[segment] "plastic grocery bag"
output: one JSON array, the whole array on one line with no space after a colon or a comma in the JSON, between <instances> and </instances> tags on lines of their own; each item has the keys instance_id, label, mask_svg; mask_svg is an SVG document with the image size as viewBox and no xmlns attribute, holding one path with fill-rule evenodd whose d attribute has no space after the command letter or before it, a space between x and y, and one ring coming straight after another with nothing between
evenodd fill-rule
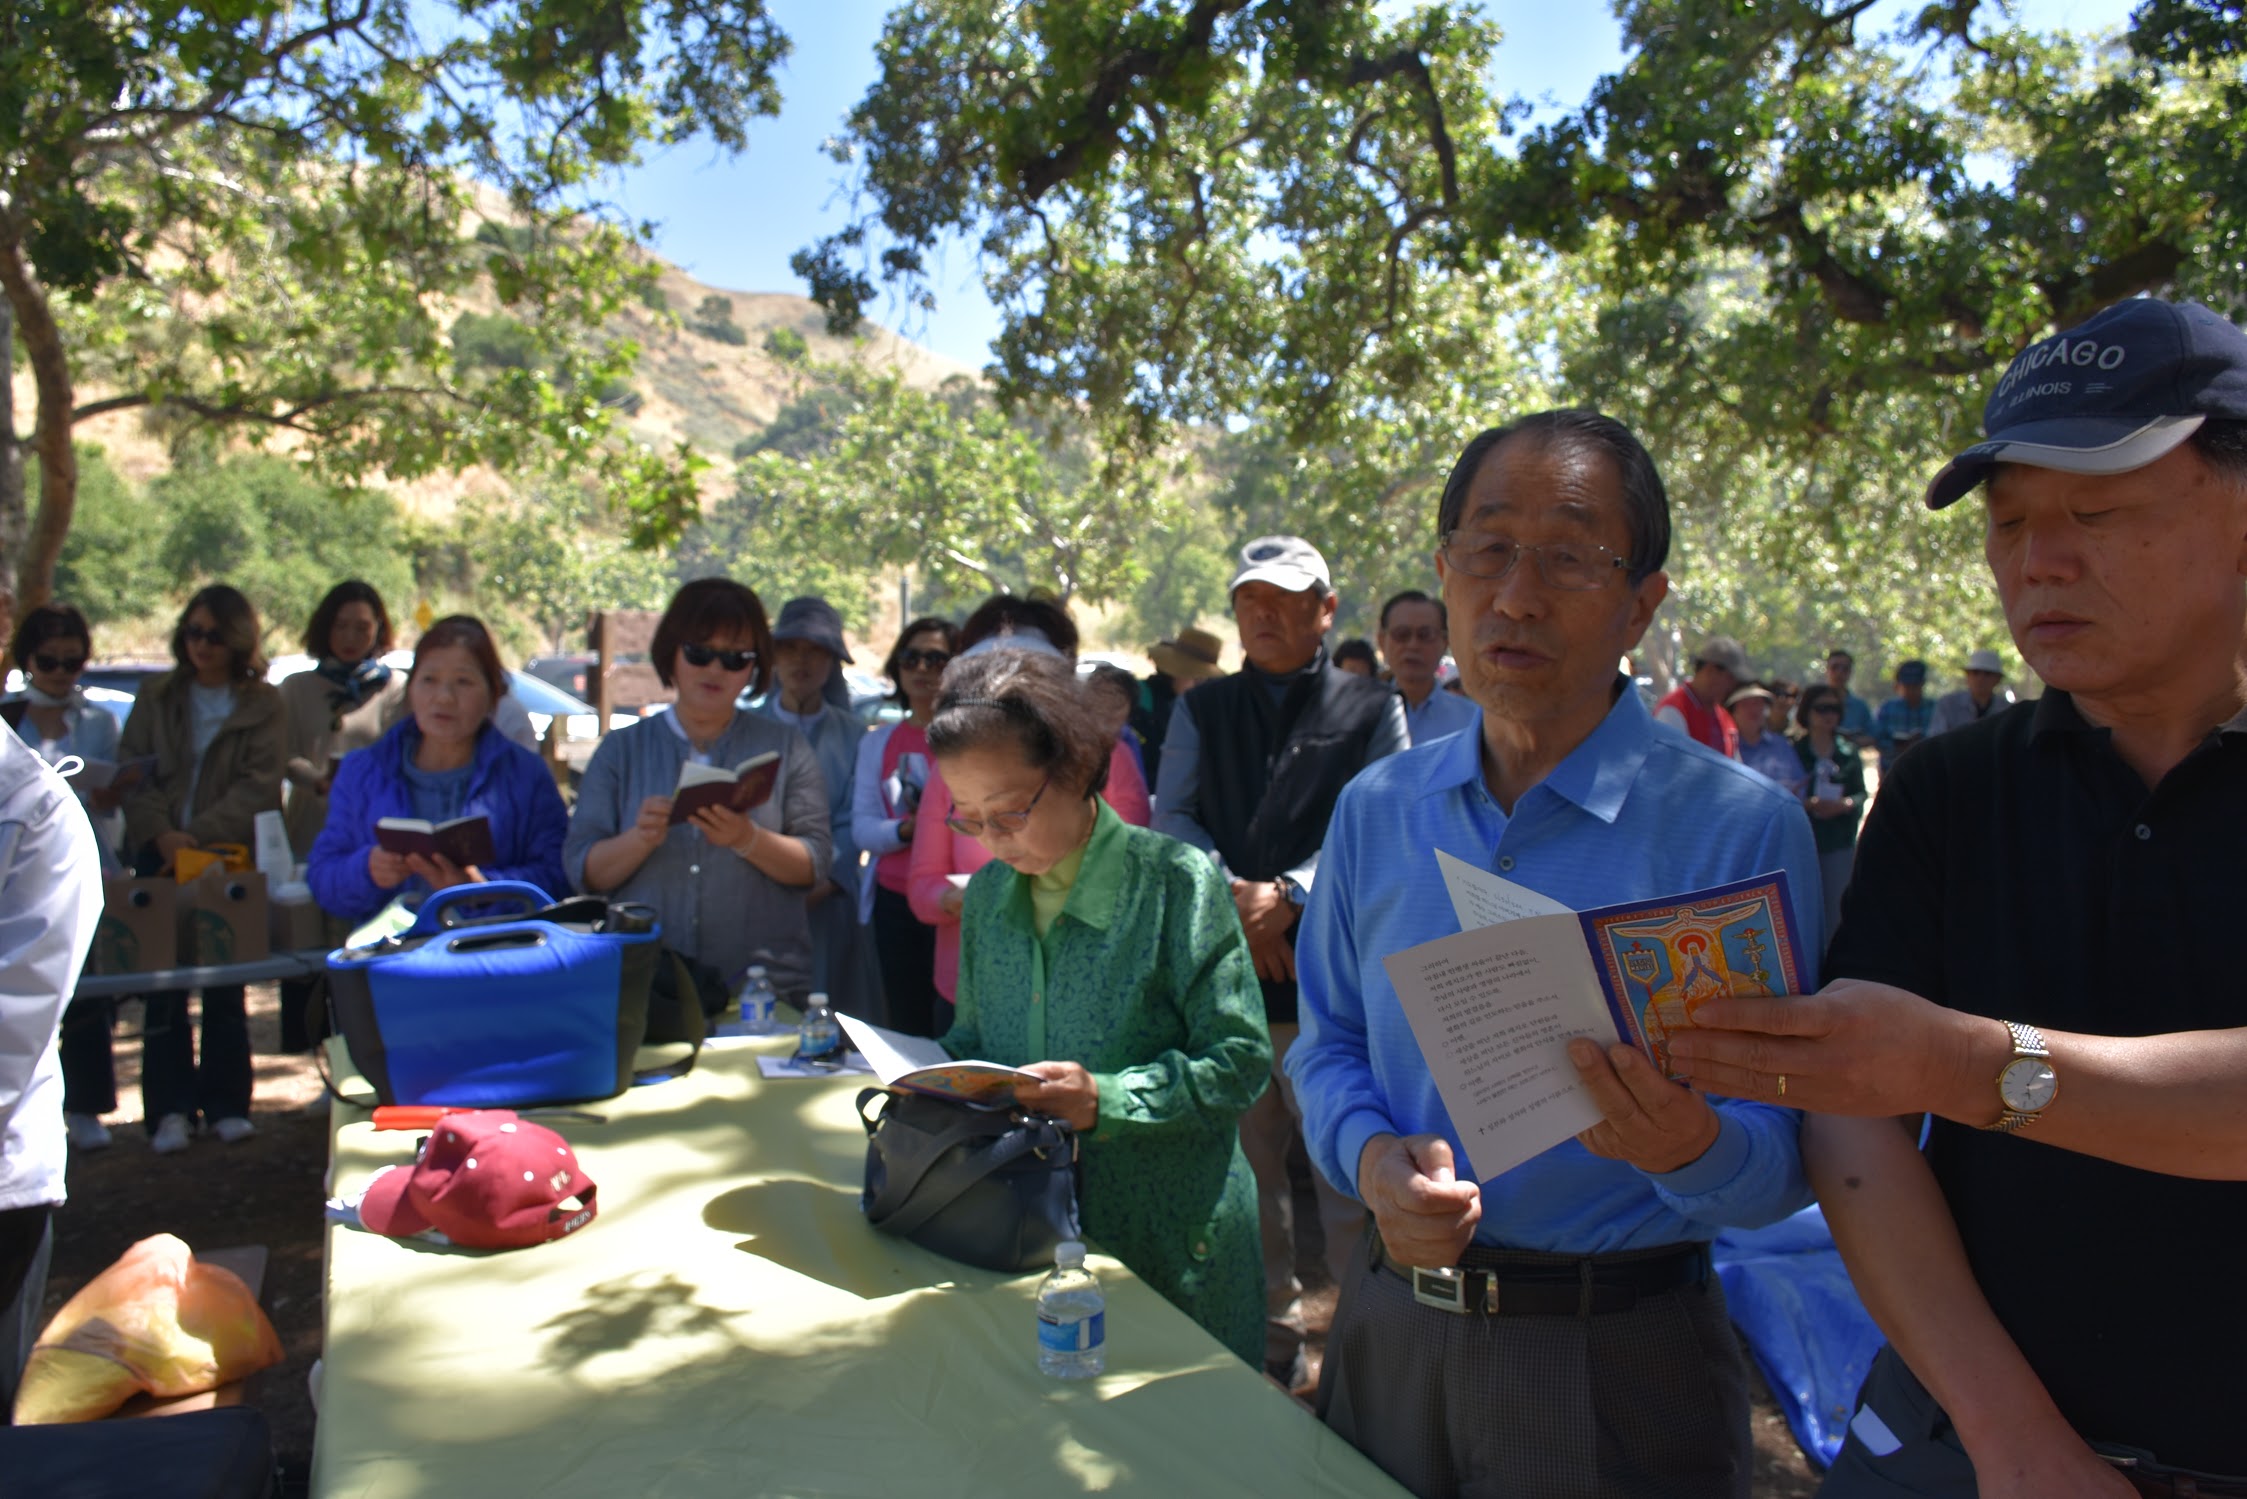
<instances>
[{"instance_id":1,"label":"plastic grocery bag","mask_svg":"<svg viewBox=\"0 0 2247 1499\"><path fill-rule=\"evenodd\" d=\"M282 1361L283 1353L276 1333L245 1283L230 1271L194 1261L188 1244L166 1233L141 1240L70 1299L47 1325L25 1368L14 1406L14 1422L27 1425L96 1420L113 1412L138 1392L170 1398L207 1391Z\"/></svg>"}]
</instances>

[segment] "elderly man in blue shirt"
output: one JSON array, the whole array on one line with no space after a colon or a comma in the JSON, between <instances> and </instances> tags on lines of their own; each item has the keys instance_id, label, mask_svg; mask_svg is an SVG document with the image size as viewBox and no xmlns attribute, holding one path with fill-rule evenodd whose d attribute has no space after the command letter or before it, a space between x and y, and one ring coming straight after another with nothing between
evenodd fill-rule
<instances>
[{"instance_id":1,"label":"elderly man in blue shirt","mask_svg":"<svg viewBox=\"0 0 2247 1499\"><path fill-rule=\"evenodd\" d=\"M1667 590L1668 503L1653 461L1625 427L1590 412L1535 414L1475 437L1453 470L1440 502L1437 565L1466 693L1482 708L1481 727L1372 764L1340 796L1301 930L1302 1036L1288 1060L1316 1168L1366 1204L1374 1223L1348 1272L1329 1342L1319 1399L1322 1418L1417 1494L1516 1493L1543 1496L1746 1496L1752 1469L1745 1366L1709 1265L1708 1242L1721 1228L1774 1222L1809 1201L1790 1109L1709 1100L1665 1079L1636 1049L1574 1041L1570 1055L1605 1119L1586 1133L1487 1181L1478 1181L1381 963L1386 955L1457 930L1433 853L1439 848L1576 908L1662 896L1782 869L1792 882L1806 950L1818 952L1816 850L1802 808L1763 777L1655 724L1614 663L1636 646ZM1455 1269L1464 1295L1416 1295L1413 1267Z\"/></svg>"}]
</instances>

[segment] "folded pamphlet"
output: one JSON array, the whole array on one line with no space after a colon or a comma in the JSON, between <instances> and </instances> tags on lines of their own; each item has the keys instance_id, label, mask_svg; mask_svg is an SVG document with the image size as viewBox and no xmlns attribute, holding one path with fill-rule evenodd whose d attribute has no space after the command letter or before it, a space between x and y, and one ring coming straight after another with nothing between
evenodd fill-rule
<instances>
[{"instance_id":1,"label":"folded pamphlet","mask_svg":"<svg viewBox=\"0 0 2247 1499\"><path fill-rule=\"evenodd\" d=\"M1463 931L1385 957L1387 971L1478 1180L1485 1182L1599 1122L1600 1115L1567 1056L1567 1042L1581 1035L1606 1045L1627 1039L1669 1074L1668 1037L1693 1025L1693 1013L1711 997L1801 993L1810 974L1784 870L1663 899L1620 904L1580 913L1438 850L1437 859Z\"/></svg>"},{"instance_id":2,"label":"folded pamphlet","mask_svg":"<svg viewBox=\"0 0 2247 1499\"><path fill-rule=\"evenodd\" d=\"M1022 1069L983 1061L961 1061L951 1058L936 1040L891 1031L847 1015L837 1016L853 1047L860 1053L883 1085L981 1104L1012 1104L1016 1084L1036 1076Z\"/></svg>"}]
</instances>

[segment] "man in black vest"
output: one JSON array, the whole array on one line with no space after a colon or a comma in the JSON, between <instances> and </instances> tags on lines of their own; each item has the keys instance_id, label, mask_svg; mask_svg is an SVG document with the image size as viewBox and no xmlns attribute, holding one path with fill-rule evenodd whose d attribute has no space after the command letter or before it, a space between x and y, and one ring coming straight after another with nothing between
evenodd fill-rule
<instances>
[{"instance_id":1,"label":"man in black vest","mask_svg":"<svg viewBox=\"0 0 2247 1499\"><path fill-rule=\"evenodd\" d=\"M1343 786L1369 762L1403 748L1409 742L1399 699L1386 685L1332 667L1323 644L1338 607L1326 563L1315 547L1300 538L1276 535L1249 542L1230 591L1246 664L1241 673L1202 684L1173 708L1157 779L1157 829L1212 853L1229 880L1262 984L1274 1053L1274 1083L1239 1122L1243 1146L1257 1177L1267 1291L1267 1367L1292 1388L1303 1382L1292 1204L1286 1162L1300 1124L1280 1063L1296 1036L1295 928L1315 875L1329 815ZM1362 1209L1315 1175L1328 1261L1338 1279L1362 1226Z\"/></svg>"}]
</instances>

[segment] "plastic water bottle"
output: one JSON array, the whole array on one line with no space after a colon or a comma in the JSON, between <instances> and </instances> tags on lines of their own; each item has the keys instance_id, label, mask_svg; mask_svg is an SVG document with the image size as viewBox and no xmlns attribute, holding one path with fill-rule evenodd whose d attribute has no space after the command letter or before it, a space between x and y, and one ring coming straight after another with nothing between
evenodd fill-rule
<instances>
[{"instance_id":1,"label":"plastic water bottle","mask_svg":"<svg viewBox=\"0 0 2247 1499\"><path fill-rule=\"evenodd\" d=\"M746 980L740 996L741 1029L746 1035L759 1036L775 1034L778 1028L775 1018L776 995L767 971L762 965L755 965L747 969Z\"/></svg>"},{"instance_id":2,"label":"plastic water bottle","mask_svg":"<svg viewBox=\"0 0 2247 1499\"><path fill-rule=\"evenodd\" d=\"M1056 1246L1056 1267L1040 1286L1037 1299L1040 1372L1050 1377L1072 1379L1093 1377L1104 1371L1104 1296L1093 1273L1085 1267L1085 1246L1079 1241L1066 1241Z\"/></svg>"},{"instance_id":3,"label":"plastic water bottle","mask_svg":"<svg viewBox=\"0 0 2247 1499\"><path fill-rule=\"evenodd\" d=\"M826 993L814 992L809 995L799 1032L799 1056L806 1061L840 1061L843 1042L841 1029L830 1007Z\"/></svg>"}]
</instances>

